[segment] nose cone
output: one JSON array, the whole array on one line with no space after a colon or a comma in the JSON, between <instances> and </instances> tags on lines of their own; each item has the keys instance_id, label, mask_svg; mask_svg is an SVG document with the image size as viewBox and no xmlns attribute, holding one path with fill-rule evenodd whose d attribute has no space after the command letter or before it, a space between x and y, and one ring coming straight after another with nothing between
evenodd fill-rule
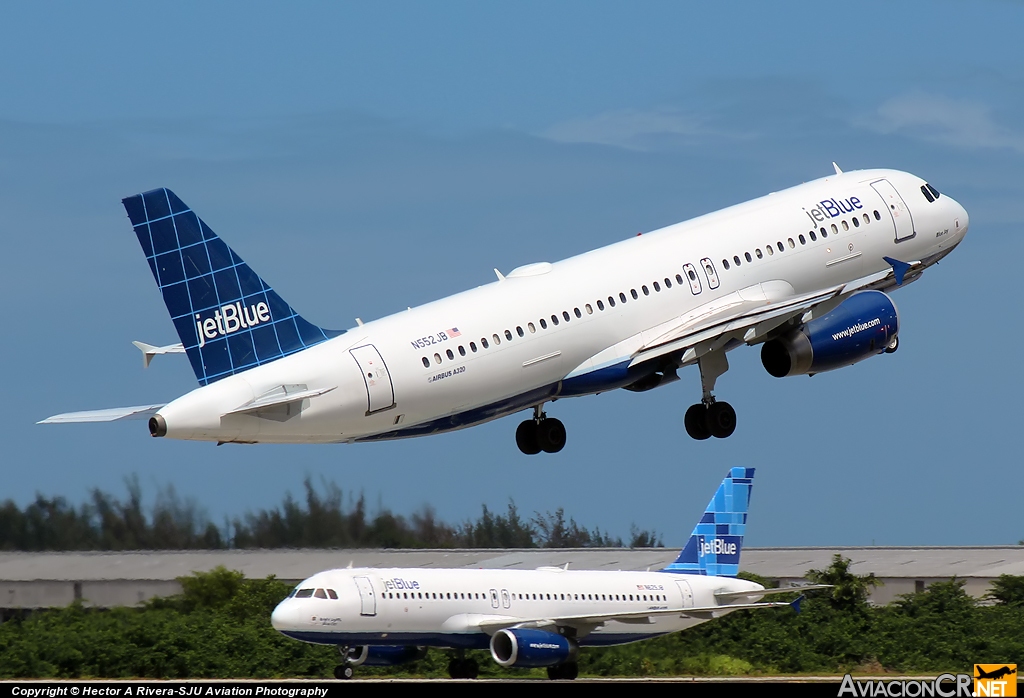
<instances>
[{"instance_id":1,"label":"nose cone","mask_svg":"<svg viewBox=\"0 0 1024 698\"><path fill-rule=\"evenodd\" d=\"M967 232L969 225L969 216L966 210L960 203L952 199L948 199L953 208L953 218L954 232L958 238L962 238Z\"/></svg>"},{"instance_id":2,"label":"nose cone","mask_svg":"<svg viewBox=\"0 0 1024 698\"><path fill-rule=\"evenodd\" d=\"M271 624L277 630L282 632L297 629L299 621L299 610L291 599L286 599L278 604L272 613L271 618Z\"/></svg>"}]
</instances>

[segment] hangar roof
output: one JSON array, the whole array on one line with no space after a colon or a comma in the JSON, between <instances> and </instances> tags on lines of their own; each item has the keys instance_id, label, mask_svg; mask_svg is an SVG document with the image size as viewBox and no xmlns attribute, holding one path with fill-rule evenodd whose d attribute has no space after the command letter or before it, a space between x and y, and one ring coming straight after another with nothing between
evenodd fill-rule
<instances>
[{"instance_id":1,"label":"hangar roof","mask_svg":"<svg viewBox=\"0 0 1024 698\"><path fill-rule=\"evenodd\" d=\"M679 551L667 548L624 549L618 548L578 549L421 549L407 550L353 549L91 552L0 553L0 581L45 581L170 580L222 565L256 579L272 575L285 580L300 580L326 569L349 566L362 567L506 568L522 569L569 564L570 569L627 570L660 569L675 559ZM798 547L744 548L741 569L770 578L800 578L810 569L824 569L836 553L852 559L852 570L859 574L873 573L881 578L993 578L1003 574L1024 575L1024 546L946 547Z\"/></svg>"}]
</instances>

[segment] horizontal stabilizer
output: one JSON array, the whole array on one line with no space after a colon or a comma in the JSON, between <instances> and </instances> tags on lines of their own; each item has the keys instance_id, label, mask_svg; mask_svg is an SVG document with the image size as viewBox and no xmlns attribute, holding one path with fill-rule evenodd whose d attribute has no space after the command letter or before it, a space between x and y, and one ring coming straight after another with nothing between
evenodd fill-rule
<instances>
[{"instance_id":1,"label":"horizontal stabilizer","mask_svg":"<svg viewBox=\"0 0 1024 698\"><path fill-rule=\"evenodd\" d=\"M319 396L332 391L335 387L316 389L308 389L303 385L282 385L239 407L224 414L224 415L249 413L272 407L285 405Z\"/></svg>"},{"instance_id":2,"label":"horizontal stabilizer","mask_svg":"<svg viewBox=\"0 0 1024 698\"><path fill-rule=\"evenodd\" d=\"M152 416L166 404L136 406L87 411L65 413L52 416L37 423L42 424L75 423L112 422L114 421L147 419Z\"/></svg>"},{"instance_id":3,"label":"horizontal stabilizer","mask_svg":"<svg viewBox=\"0 0 1024 698\"><path fill-rule=\"evenodd\" d=\"M166 354L182 354L186 353L182 343L163 346L156 346L137 341L131 343L143 352L144 368L148 368L154 356Z\"/></svg>"},{"instance_id":4,"label":"horizontal stabilizer","mask_svg":"<svg viewBox=\"0 0 1024 698\"><path fill-rule=\"evenodd\" d=\"M750 591L716 592L715 595L716 600L724 600L749 597L758 597L775 594L786 593L803 593L809 590L832 588L833 585L805 585L800 586L777 588L772 588Z\"/></svg>"}]
</instances>

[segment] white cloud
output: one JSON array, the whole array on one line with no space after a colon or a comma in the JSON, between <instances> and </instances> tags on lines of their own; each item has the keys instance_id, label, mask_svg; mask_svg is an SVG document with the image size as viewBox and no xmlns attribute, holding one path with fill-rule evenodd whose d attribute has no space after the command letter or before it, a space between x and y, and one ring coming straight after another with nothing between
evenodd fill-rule
<instances>
[{"instance_id":1,"label":"white cloud","mask_svg":"<svg viewBox=\"0 0 1024 698\"><path fill-rule=\"evenodd\" d=\"M554 125L539 135L555 141L569 143L588 143L614 146L632 150L656 150L672 144L687 143L710 136L728 136L725 132L710 128L706 119L673 107L648 111L628 109L611 111L594 116L570 120Z\"/></svg>"},{"instance_id":2,"label":"white cloud","mask_svg":"<svg viewBox=\"0 0 1024 698\"><path fill-rule=\"evenodd\" d=\"M920 139L968 149L988 148L1012 150L1024 154L1024 136L996 123L988 106L976 102L955 100L945 97L917 92L890 99L881 105L874 118L859 125L884 133L899 133Z\"/></svg>"}]
</instances>

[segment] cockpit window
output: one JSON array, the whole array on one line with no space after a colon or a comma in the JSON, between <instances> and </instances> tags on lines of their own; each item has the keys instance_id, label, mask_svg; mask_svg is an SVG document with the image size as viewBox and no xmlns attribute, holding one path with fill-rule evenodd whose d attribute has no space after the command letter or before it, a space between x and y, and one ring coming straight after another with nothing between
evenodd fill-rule
<instances>
[{"instance_id":1,"label":"cockpit window","mask_svg":"<svg viewBox=\"0 0 1024 698\"><path fill-rule=\"evenodd\" d=\"M295 594L295 598L308 598L312 596L314 592L314 589L309 588L307 589L301 589Z\"/></svg>"},{"instance_id":2,"label":"cockpit window","mask_svg":"<svg viewBox=\"0 0 1024 698\"><path fill-rule=\"evenodd\" d=\"M332 589L326 589L327 593L330 599L336 600L338 597L337 593Z\"/></svg>"},{"instance_id":3,"label":"cockpit window","mask_svg":"<svg viewBox=\"0 0 1024 698\"><path fill-rule=\"evenodd\" d=\"M927 185L922 185L920 188L922 193L929 203L933 203L935 201L935 197L931 193Z\"/></svg>"},{"instance_id":4,"label":"cockpit window","mask_svg":"<svg viewBox=\"0 0 1024 698\"><path fill-rule=\"evenodd\" d=\"M319 588L315 590L314 596L315 598L326 599L327 597L326 591L323 589L319 589Z\"/></svg>"},{"instance_id":5,"label":"cockpit window","mask_svg":"<svg viewBox=\"0 0 1024 698\"><path fill-rule=\"evenodd\" d=\"M940 197L940 193L931 185L927 183L925 185L927 188L929 190L936 200Z\"/></svg>"}]
</instances>

